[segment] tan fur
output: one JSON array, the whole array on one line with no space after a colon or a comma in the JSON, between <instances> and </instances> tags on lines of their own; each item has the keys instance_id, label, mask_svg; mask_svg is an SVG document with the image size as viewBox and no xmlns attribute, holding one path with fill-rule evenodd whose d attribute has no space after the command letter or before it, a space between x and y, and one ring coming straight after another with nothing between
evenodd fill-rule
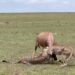
<instances>
[{"instance_id":1,"label":"tan fur","mask_svg":"<svg viewBox=\"0 0 75 75\"><path fill-rule=\"evenodd\" d=\"M72 48L70 47L63 46L59 45L60 46L52 46L48 51L48 53L52 54L53 53L57 55L61 55L65 56L65 58L63 62L64 64L62 65L66 64L67 66L67 62L72 58L72 55L74 58L74 53Z\"/></svg>"},{"instance_id":2,"label":"tan fur","mask_svg":"<svg viewBox=\"0 0 75 75\"><path fill-rule=\"evenodd\" d=\"M36 46L37 44L42 47L52 46L54 42L54 40L53 33L49 32L43 32L39 33L36 39Z\"/></svg>"},{"instance_id":3,"label":"tan fur","mask_svg":"<svg viewBox=\"0 0 75 75\"><path fill-rule=\"evenodd\" d=\"M35 49L35 53L38 47L42 47L43 49L47 47L51 47L54 43L54 39L53 34L52 32L42 32L38 34L36 40Z\"/></svg>"}]
</instances>

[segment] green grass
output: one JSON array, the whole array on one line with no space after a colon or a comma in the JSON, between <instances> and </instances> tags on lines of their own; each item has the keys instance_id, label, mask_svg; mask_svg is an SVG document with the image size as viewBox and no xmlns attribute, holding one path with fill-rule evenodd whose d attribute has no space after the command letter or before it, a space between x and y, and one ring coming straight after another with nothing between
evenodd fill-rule
<instances>
[{"instance_id":1,"label":"green grass","mask_svg":"<svg viewBox=\"0 0 75 75\"><path fill-rule=\"evenodd\" d=\"M29 13L25 14L0 14L0 60L6 59L7 60L13 63L14 63L21 59L21 58L28 57L26 56L31 57L32 53L34 50L35 41L37 34L38 33L44 31L46 31L53 32L55 39L58 43L65 44L73 47L74 49L75 47L75 13L35 13L29 14L31 13L27 14ZM75 75L75 59L68 63L74 66L68 66L64 68L60 68L59 64L45 64L39 65L41 64L35 65L31 65L15 64L5 64L1 62L0 63L0 75ZM37 50L40 52L40 49Z\"/></svg>"}]
</instances>

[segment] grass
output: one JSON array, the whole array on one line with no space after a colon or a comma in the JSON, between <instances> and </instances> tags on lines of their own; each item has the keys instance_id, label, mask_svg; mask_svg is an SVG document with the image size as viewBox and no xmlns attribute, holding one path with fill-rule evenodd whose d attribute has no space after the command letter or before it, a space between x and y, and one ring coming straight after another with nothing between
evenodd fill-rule
<instances>
[{"instance_id":1,"label":"grass","mask_svg":"<svg viewBox=\"0 0 75 75\"><path fill-rule=\"evenodd\" d=\"M16 62L20 59L28 56L31 57L33 50L34 52L35 39L37 35L37 33L44 31L46 31L53 32L55 39L58 43L60 43L68 45L73 47L74 49L75 47L75 13L31 13L33 14L28 13L24 13L20 14L0 14L0 60L1 60L5 59L13 63L9 64L7 64L0 62L0 75L75 75L75 59L74 59L68 63L74 66L68 66L64 68L60 68L59 64L45 64L39 65L41 64L35 65L31 65L15 64L11 64ZM38 51L40 52L39 48Z\"/></svg>"}]
</instances>

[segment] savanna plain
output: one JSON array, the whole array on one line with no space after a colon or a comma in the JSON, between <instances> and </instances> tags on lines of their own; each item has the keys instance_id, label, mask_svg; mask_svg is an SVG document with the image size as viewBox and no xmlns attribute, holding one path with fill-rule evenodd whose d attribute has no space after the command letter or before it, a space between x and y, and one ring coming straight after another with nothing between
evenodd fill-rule
<instances>
[{"instance_id":1,"label":"savanna plain","mask_svg":"<svg viewBox=\"0 0 75 75\"><path fill-rule=\"evenodd\" d=\"M73 47L75 53L75 13L10 13L12 14L8 13L7 14L1 13L0 15L0 75L75 75L75 58L72 58L70 62L69 60L69 66L63 67L65 68L60 68L60 64L55 64L57 63L51 64L40 64L34 65L18 64L13 64L16 62L21 59L25 57L31 57L34 50L35 43L36 37L38 33L47 31L49 32L53 32L55 40L60 44L67 45ZM6 60L11 62L9 63L5 63L1 62L2 60ZM38 48L36 56L37 55L40 53L41 49Z\"/></svg>"}]
</instances>

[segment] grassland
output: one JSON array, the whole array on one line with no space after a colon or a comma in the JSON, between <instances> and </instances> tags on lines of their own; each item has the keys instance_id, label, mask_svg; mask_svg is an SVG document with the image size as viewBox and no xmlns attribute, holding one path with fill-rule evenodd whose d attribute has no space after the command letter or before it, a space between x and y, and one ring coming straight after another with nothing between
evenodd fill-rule
<instances>
[{"instance_id":1,"label":"grassland","mask_svg":"<svg viewBox=\"0 0 75 75\"><path fill-rule=\"evenodd\" d=\"M35 39L37 35L37 33L44 31L48 31L53 32L55 39L58 43L66 44L67 45L72 46L75 50L75 13L35 13L29 14L31 13L23 14L25 13L19 14L15 14L16 13L12 14L0 14L0 75L75 75L75 59L71 59L73 60L68 63L72 65L70 66L68 66L64 68L60 69L59 64L45 64L39 65L41 64L35 65L30 65L16 64L12 64L18 61L19 59L29 56L31 57L33 50L34 52ZM1 62L1 60L2 60L5 59L13 63L10 64L6 64ZM38 51L40 52L39 48Z\"/></svg>"}]
</instances>

